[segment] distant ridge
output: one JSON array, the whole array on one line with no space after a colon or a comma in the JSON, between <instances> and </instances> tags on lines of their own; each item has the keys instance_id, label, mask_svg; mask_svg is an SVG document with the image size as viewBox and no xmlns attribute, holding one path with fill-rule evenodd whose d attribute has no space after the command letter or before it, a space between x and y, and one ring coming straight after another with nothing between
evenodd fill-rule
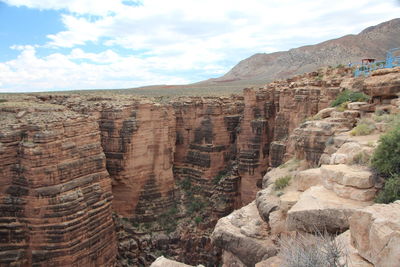
<instances>
[{"instance_id":1,"label":"distant ridge","mask_svg":"<svg viewBox=\"0 0 400 267\"><path fill-rule=\"evenodd\" d=\"M314 45L305 46L284 51L267 54L263 53L256 54L241 61L222 77L208 80L201 83L221 84L222 83L232 83L241 81L258 82L267 82L292 76L298 74L313 71L320 67L327 66L335 66L339 64L346 64L349 62L360 62L361 58L369 58L384 59L386 51L391 48L400 47L400 17L374 26L368 27L360 33L356 35L347 35L340 38L327 41Z\"/></svg>"}]
</instances>

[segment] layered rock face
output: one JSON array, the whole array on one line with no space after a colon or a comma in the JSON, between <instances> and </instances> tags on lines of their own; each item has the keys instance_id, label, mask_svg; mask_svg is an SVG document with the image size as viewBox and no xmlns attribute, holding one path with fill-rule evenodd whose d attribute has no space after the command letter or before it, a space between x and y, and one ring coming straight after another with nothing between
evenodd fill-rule
<instances>
[{"instance_id":1,"label":"layered rock face","mask_svg":"<svg viewBox=\"0 0 400 267\"><path fill-rule=\"evenodd\" d=\"M2 125L0 135L1 180L0 189L1 257L0 262L1 266L47 266L51 265L86 266L113 266L116 258L116 242L113 221L111 215L111 181L106 170L106 161L101 145L98 125L95 119L65 110L63 107L45 104L40 105L20 103L1 106Z\"/></svg>"},{"instance_id":2,"label":"layered rock face","mask_svg":"<svg viewBox=\"0 0 400 267\"><path fill-rule=\"evenodd\" d=\"M178 180L190 182L194 188L198 186L201 196L212 199L217 203L213 203L213 212L219 217L227 214L240 205L238 192L239 182L239 178L235 162L237 155L237 134L241 119L244 104L242 97L233 97L231 98L203 98L181 99L180 101L172 103L175 109L176 119L176 144L174 162L174 170L175 176Z\"/></svg>"},{"instance_id":3,"label":"layered rock face","mask_svg":"<svg viewBox=\"0 0 400 267\"><path fill-rule=\"evenodd\" d=\"M80 214L75 206L104 210L87 219L75 219L80 226L82 221L95 220L88 236L102 236L88 249L69 250L67 263L109 265L115 255L115 242L102 243L103 237L112 240L115 234L102 229L111 229L111 191L112 186L114 216L118 235L119 261L120 266L149 265L161 253L189 264L207 263L209 267L218 264L221 257L221 249L211 244L210 235L219 218L254 200L256 193L262 186L262 178L270 166L278 166L286 159L294 157L303 158L313 165L325 149L325 144L329 137L353 125L360 111L334 115L332 111L324 122L307 123L300 127L302 121L325 108L341 89L341 84L350 73L346 68L329 69L270 84L260 89L245 89L244 96L179 98L165 104L129 96L111 96L39 95L27 101L36 105L60 104L55 111L45 111L51 114L61 114L54 122L46 117L47 128L26 120L29 114L20 114L20 122L16 119L19 109L1 112L16 117L6 123L8 128L15 124L11 135L7 134L0 147L6 166L2 169L3 196L16 195L3 198L7 210L20 206L21 212L1 217L21 217L4 244L8 244L10 239L18 239L22 250L39 253L40 249L31 249L29 218L34 218L40 224L47 205L58 205L51 218L58 218L71 209L75 217ZM50 193L48 202L40 198L30 202L23 196L36 194L32 188L55 186L63 185L59 193ZM278 205L264 205L265 211L260 213L263 219L269 220L269 214L273 212L272 221L278 221L283 214L281 210L275 210ZM69 237L74 245L80 243L71 237L92 242L90 238L79 238L81 233L69 224L62 234ZM33 256L21 256L10 246L10 261L29 262ZM286 212L294 205L299 197L288 194L283 197ZM43 242L47 229L41 228L35 232L35 242ZM80 255L103 253L104 257L97 257L91 261ZM232 258L237 251L233 248L224 254L224 258ZM54 243L63 243L66 237L54 237ZM94 173L98 175L90 180L80 179ZM45 255L37 261L52 262ZM38 180L37 186L22 179ZM98 190L92 200L92 184ZM64 122L61 112L72 118ZM277 232L282 225L265 231ZM351 184L336 183L342 185L349 191ZM65 256L51 256L54 262ZM32 140L33 145L25 146L25 140ZM309 180L303 191L315 182ZM31 166L37 160L41 162L36 168ZM31 117L40 117L36 109ZM65 175L69 180L65 181L57 177ZM30 214L39 209L40 216ZM63 186L70 181L74 186ZM239 232L246 230L236 225ZM25 154L31 156L25 162ZM262 260L263 256L258 255L257 260ZM263 206L258 200L257 207ZM51 127L52 135L47 133Z\"/></svg>"},{"instance_id":4,"label":"layered rock face","mask_svg":"<svg viewBox=\"0 0 400 267\"><path fill-rule=\"evenodd\" d=\"M339 262L342 266L399 266L399 234L399 201L389 204L372 204L376 194L382 187L382 180L368 165L368 161L377 145L381 133L388 129L381 120L399 113L399 93L397 69L377 71L371 78L346 80L346 88L372 92L371 103L355 102L348 104L342 109L325 108L289 133L285 158L292 158L277 168L270 169L264 177L262 184L263 189L257 193L255 202L248 205L219 220L212 235L214 243L223 250L223 266L279 266L295 264L306 265L311 261L320 267L328 263L328 258L317 264L318 259L314 257L323 246L322 255L326 255L326 251L336 250L337 256L330 256L329 261ZM367 133L358 133L353 127L364 124L370 123L374 130ZM275 251L275 255L263 252L261 257L257 254L264 246ZM313 245L313 239L323 237L322 232L327 234L320 241ZM322 244L324 239L328 241L329 247ZM307 252L307 248L312 248L312 252Z\"/></svg>"},{"instance_id":5,"label":"layered rock face","mask_svg":"<svg viewBox=\"0 0 400 267\"><path fill-rule=\"evenodd\" d=\"M120 109L114 109L102 110L99 122L103 147L107 160L107 168L113 181L113 191L114 197L113 206L115 211L122 216L134 218L139 222L152 220L166 208L171 206L174 193L174 180L172 169L175 138L175 125L174 112L172 108L150 103L139 103Z\"/></svg>"}]
</instances>

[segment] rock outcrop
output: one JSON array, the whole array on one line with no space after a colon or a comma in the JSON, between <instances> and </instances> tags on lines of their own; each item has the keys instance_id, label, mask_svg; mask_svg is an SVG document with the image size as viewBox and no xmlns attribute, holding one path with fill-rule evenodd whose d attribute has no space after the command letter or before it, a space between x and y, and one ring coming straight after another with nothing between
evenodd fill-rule
<instances>
[{"instance_id":1,"label":"rock outcrop","mask_svg":"<svg viewBox=\"0 0 400 267\"><path fill-rule=\"evenodd\" d=\"M272 239L268 238L269 234L268 225L264 223L260 217L255 202L248 205L219 220L217 225L215 227L212 237L217 246L222 247L232 255L230 256L237 258L246 266L254 266L256 263L273 256L277 254L277 249Z\"/></svg>"},{"instance_id":2,"label":"rock outcrop","mask_svg":"<svg viewBox=\"0 0 400 267\"><path fill-rule=\"evenodd\" d=\"M395 202L387 205L383 204L378 204L356 211L350 218L350 223L351 243L361 256L378 267L383 267L400 266L400 260L400 201Z\"/></svg>"},{"instance_id":3,"label":"rock outcrop","mask_svg":"<svg viewBox=\"0 0 400 267\"><path fill-rule=\"evenodd\" d=\"M193 265L203 263L209 266L219 265L222 258L226 265L248 266L280 263L281 257L267 260L278 253L280 236L297 232L327 231L337 233L352 229L351 216L369 205L383 183L362 163L372 152L379 134L388 127L383 121L372 136L360 138L351 136L349 132L360 117L371 117L375 109L395 113L400 105L397 96L400 90L397 81L399 73L397 69L380 73L368 78L352 79L348 68L327 68L316 72L269 84L259 89L245 89L243 96L219 97L183 97L162 103L132 96L104 96L59 94L22 96L9 96L9 101L0 103L0 184L1 264L44 266L63 263L70 265L111 266L149 265L161 255ZM343 111L327 107L343 88L373 92L371 103L356 102ZM362 258L379 263L381 259L371 257L358 245L353 244ZM387 86L380 94L378 86Z\"/></svg>"},{"instance_id":4,"label":"rock outcrop","mask_svg":"<svg viewBox=\"0 0 400 267\"><path fill-rule=\"evenodd\" d=\"M88 266L113 266L116 259L116 243L114 226L111 214L111 202L112 198L111 183L106 167L106 160L102 149L98 125L93 118L68 111L62 107L44 104L38 105L23 103L14 103L0 107L3 126L0 130L0 168L1 172L0 195L1 253L0 266L47 266L51 265Z\"/></svg>"}]
</instances>

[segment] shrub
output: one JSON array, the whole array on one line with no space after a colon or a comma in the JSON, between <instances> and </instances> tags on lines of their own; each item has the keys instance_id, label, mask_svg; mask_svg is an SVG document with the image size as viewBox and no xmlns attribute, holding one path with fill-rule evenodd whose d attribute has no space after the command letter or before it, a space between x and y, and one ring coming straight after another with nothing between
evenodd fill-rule
<instances>
[{"instance_id":1,"label":"shrub","mask_svg":"<svg viewBox=\"0 0 400 267\"><path fill-rule=\"evenodd\" d=\"M194 220L196 224L197 225L203 221L202 217L196 216Z\"/></svg>"},{"instance_id":2,"label":"shrub","mask_svg":"<svg viewBox=\"0 0 400 267\"><path fill-rule=\"evenodd\" d=\"M339 94L336 99L332 102L331 106L334 107L338 106L345 102L368 101L370 97L361 92L354 92L349 90L345 90Z\"/></svg>"},{"instance_id":3,"label":"shrub","mask_svg":"<svg viewBox=\"0 0 400 267\"><path fill-rule=\"evenodd\" d=\"M8 100L4 99L0 99L0 103L8 102Z\"/></svg>"},{"instance_id":4,"label":"shrub","mask_svg":"<svg viewBox=\"0 0 400 267\"><path fill-rule=\"evenodd\" d=\"M289 267L342 267L347 266L347 257L346 252L342 244L338 243L333 237L326 234L317 233L317 236L305 236L300 234L294 238L286 239L282 239L281 244L280 257L282 258L283 262L282 266Z\"/></svg>"},{"instance_id":5,"label":"shrub","mask_svg":"<svg viewBox=\"0 0 400 267\"><path fill-rule=\"evenodd\" d=\"M357 136L368 135L372 133L375 129L376 128L373 122L369 120L360 120L357 124L357 126L349 133L353 136Z\"/></svg>"},{"instance_id":6,"label":"shrub","mask_svg":"<svg viewBox=\"0 0 400 267\"><path fill-rule=\"evenodd\" d=\"M179 184L180 184L180 185L184 191L189 191L191 189L192 185L190 178L186 177L185 179L181 180Z\"/></svg>"},{"instance_id":7,"label":"shrub","mask_svg":"<svg viewBox=\"0 0 400 267\"><path fill-rule=\"evenodd\" d=\"M400 200L400 176L399 174L391 176L387 179L385 183L384 188L380 191L375 200L376 203L383 203L387 204L393 202L397 200Z\"/></svg>"},{"instance_id":8,"label":"shrub","mask_svg":"<svg viewBox=\"0 0 400 267\"><path fill-rule=\"evenodd\" d=\"M187 206L189 215L190 214L194 214L192 213L198 212L204 209L206 205L204 202L202 202L200 198L192 198L194 199L190 199L190 201Z\"/></svg>"},{"instance_id":9,"label":"shrub","mask_svg":"<svg viewBox=\"0 0 400 267\"><path fill-rule=\"evenodd\" d=\"M381 136L378 146L375 151L371 160L371 165L380 173L388 177L389 176L395 174L400 174L400 126L398 125L392 129L392 130Z\"/></svg>"},{"instance_id":10,"label":"shrub","mask_svg":"<svg viewBox=\"0 0 400 267\"><path fill-rule=\"evenodd\" d=\"M284 188L289 185L290 181L292 177L289 175L284 176L279 178L275 181L275 185L274 186L275 190L280 190Z\"/></svg>"},{"instance_id":11,"label":"shrub","mask_svg":"<svg viewBox=\"0 0 400 267\"><path fill-rule=\"evenodd\" d=\"M347 101L340 104L340 105L336 107L337 111L342 112L344 112L347 108L348 103L349 103L351 102Z\"/></svg>"}]
</instances>

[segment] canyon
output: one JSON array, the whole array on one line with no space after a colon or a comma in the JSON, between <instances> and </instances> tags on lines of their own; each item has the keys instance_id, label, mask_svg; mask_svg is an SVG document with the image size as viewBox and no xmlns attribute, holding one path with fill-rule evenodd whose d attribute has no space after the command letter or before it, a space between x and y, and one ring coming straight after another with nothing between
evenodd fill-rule
<instances>
[{"instance_id":1,"label":"canyon","mask_svg":"<svg viewBox=\"0 0 400 267\"><path fill-rule=\"evenodd\" d=\"M288 200L284 207L266 192L274 179L264 178L279 170L278 166L295 158L302 161L303 171L333 161L331 141L335 135L352 129L361 113L397 98L400 91L400 72L398 68L369 77L353 78L352 69L344 67L331 67L270 83L261 88L245 88L243 94L223 97L178 97L168 101L107 93L101 94L43 94L5 95L0 102L0 210L0 266L148 266L161 255L190 265L229 266L252 266L278 253L270 232L280 233L287 230L281 224L267 224L287 216L290 231L308 231L304 222L309 199L324 193L327 188L315 188L296 201ZM371 104L364 103L361 109L350 109L334 116L330 104L343 89L363 92L371 96ZM329 189L342 197L355 188L331 178ZM373 184L355 189L362 201L369 201L376 192ZM344 213L340 210L336 225L323 225L328 229L344 231L352 227L339 220ZM318 173L311 178L306 174L301 187L304 192L322 176ZM331 173L335 170L326 168L317 171ZM288 212L297 203L296 209Z\"/></svg>"}]
</instances>

